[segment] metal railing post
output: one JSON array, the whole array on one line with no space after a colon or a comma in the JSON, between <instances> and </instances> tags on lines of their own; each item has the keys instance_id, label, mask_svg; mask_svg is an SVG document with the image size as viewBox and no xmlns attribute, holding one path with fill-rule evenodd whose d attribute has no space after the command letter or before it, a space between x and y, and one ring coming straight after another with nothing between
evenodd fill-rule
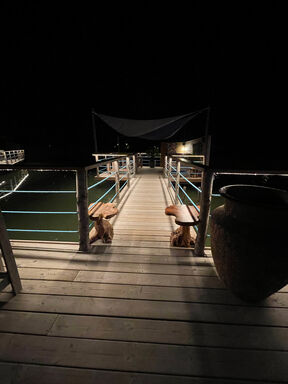
<instances>
[{"instance_id":1,"label":"metal railing post","mask_svg":"<svg viewBox=\"0 0 288 384\"><path fill-rule=\"evenodd\" d=\"M179 195L179 190L180 176L181 168L181 164L180 160L177 159L177 164L176 168L177 172L176 174L175 189L175 205L179 204L178 193Z\"/></svg>"},{"instance_id":2,"label":"metal railing post","mask_svg":"<svg viewBox=\"0 0 288 384\"><path fill-rule=\"evenodd\" d=\"M126 161L127 177L127 186L129 189L130 185L130 158L128 157L126 157Z\"/></svg>"},{"instance_id":3,"label":"metal railing post","mask_svg":"<svg viewBox=\"0 0 288 384\"><path fill-rule=\"evenodd\" d=\"M200 202L200 214L198 228L198 232L195 245L195 252L194 250L196 256L204 256L205 244L208 226L211 201L212 189L213 186L214 172L210 170L204 170L203 173L201 189L202 189L201 197Z\"/></svg>"},{"instance_id":4,"label":"metal railing post","mask_svg":"<svg viewBox=\"0 0 288 384\"><path fill-rule=\"evenodd\" d=\"M79 239L79 251L87 252L90 248L89 241L89 227L88 204L88 189L87 176L87 172L85 168L76 170L76 194L78 217Z\"/></svg>"},{"instance_id":5,"label":"metal railing post","mask_svg":"<svg viewBox=\"0 0 288 384\"><path fill-rule=\"evenodd\" d=\"M119 201L120 184L119 177L119 164L118 160L117 160L113 162L113 168L115 172L115 189L116 199L118 203Z\"/></svg>"}]
</instances>

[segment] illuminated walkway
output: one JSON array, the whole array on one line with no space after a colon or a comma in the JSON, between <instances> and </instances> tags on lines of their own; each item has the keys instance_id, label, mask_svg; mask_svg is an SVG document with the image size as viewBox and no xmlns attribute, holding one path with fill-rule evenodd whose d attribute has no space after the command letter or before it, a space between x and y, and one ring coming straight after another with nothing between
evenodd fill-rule
<instances>
[{"instance_id":1,"label":"illuminated walkway","mask_svg":"<svg viewBox=\"0 0 288 384\"><path fill-rule=\"evenodd\" d=\"M169 238L174 219L165 216L164 207L171 202L158 169L140 172L122 203L120 213L114 223L115 237L109 246L98 242L90 254L78 252L78 243L12 241L24 292L14 297L7 291L0 295L3 303L0 313L0 383L31 383L40 380L42 384L50 383L113 384L246 384L288 381L288 287L283 289L258 305L247 304L234 297L217 278L209 250L206 257L194 257L192 250L169 247Z\"/></svg>"}]
</instances>

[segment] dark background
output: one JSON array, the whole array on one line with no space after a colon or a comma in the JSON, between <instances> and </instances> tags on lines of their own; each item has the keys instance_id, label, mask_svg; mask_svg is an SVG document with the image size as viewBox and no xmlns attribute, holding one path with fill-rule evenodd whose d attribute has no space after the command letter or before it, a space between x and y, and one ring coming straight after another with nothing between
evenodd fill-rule
<instances>
[{"instance_id":1,"label":"dark background","mask_svg":"<svg viewBox=\"0 0 288 384\"><path fill-rule=\"evenodd\" d=\"M187 113L207 106L211 106L210 129L212 136L212 160L214 165L228 168L287 169L286 142L286 107L284 103L286 92L286 70L284 60L287 43L282 18L285 13L279 6L251 5L244 2L232 6L224 2L213 5L178 7L165 5L161 10L139 4L125 8L110 4L106 7L82 5L56 6L39 4L2 6L1 18L2 32L2 100L0 149L25 148L28 161L60 160L73 161L80 158L91 163L94 148L91 118L91 108L102 114L138 119L152 119ZM116 133L97 120L99 151L113 151L118 139ZM188 139L204 135L205 116L200 116L185 127L185 135ZM144 150L155 143L120 137L120 150L125 150L124 144L128 142L130 151Z\"/></svg>"}]
</instances>

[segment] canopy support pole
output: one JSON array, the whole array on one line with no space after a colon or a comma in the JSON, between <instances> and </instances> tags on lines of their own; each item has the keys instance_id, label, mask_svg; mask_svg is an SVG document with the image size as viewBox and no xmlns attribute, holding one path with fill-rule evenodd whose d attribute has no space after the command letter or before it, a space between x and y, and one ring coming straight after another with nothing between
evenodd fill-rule
<instances>
[{"instance_id":1,"label":"canopy support pole","mask_svg":"<svg viewBox=\"0 0 288 384\"><path fill-rule=\"evenodd\" d=\"M208 166L210 162L210 158L211 142L211 135L209 135L209 131L210 115L210 106L208 106L207 111L206 123L205 128L205 138L204 151L205 159L204 164Z\"/></svg>"},{"instance_id":2,"label":"canopy support pole","mask_svg":"<svg viewBox=\"0 0 288 384\"><path fill-rule=\"evenodd\" d=\"M91 112L92 118L92 128L93 134L94 148L94 152L97 153L98 153L98 145L97 140L96 129L95 114L96 114L94 108L92 108L92 114Z\"/></svg>"}]
</instances>

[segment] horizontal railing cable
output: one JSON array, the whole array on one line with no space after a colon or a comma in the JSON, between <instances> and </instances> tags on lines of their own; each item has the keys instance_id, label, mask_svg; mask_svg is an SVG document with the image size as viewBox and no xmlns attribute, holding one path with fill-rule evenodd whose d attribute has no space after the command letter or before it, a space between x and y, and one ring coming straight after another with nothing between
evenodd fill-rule
<instances>
[{"instance_id":1,"label":"horizontal railing cable","mask_svg":"<svg viewBox=\"0 0 288 384\"><path fill-rule=\"evenodd\" d=\"M102 180L101 180L98 182L88 187L88 191L89 190L99 185L108 179L116 173L117 172L113 172L110 174Z\"/></svg>"},{"instance_id":2,"label":"horizontal railing cable","mask_svg":"<svg viewBox=\"0 0 288 384\"><path fill-rule=\"evenodd\" d=\"M135 174L136 169L135 156L133 161L127 156L123 157L112 157L99 162L98 168L101 168L102 173L106 174L107 176L87 188L87 192L97 187L115 175L118 174L118 178L115 177L115 181L92 205L92 207L104 198L115 188L118 192L109 200L112 202L128 184L129 187L129 178ZM1 189L0 193L5 194L17 193L30 194L76 194L80 192L75 190L25 190L13 189ZM2 211L4 214L30 214L42 215L40 214L49 215L76 215L80 213L78 211L62 211L30 210L12 210L7 209ZM79 228L76 230L62 229L42 229L20 228L7 228L7 231L12 232L18 232L51 233L67 233L73 234L80 233ZM117 161L119 165L117 171L113 171L105 170L105 164L109 170L108 164L113 162ZM97 164L83 168L87 171L97 168ZM128 178L119 189L119 184L126 176ZM64 168L55 167L59 170L63 170ZM90 227L93 225L93 221L89 226ZM73 168L73 171L79 171ZM115 187L117 182L118 188ZM50 168L46 170L54 170Z\"/></svg>"},{"instance_id":3,"label":"horizontal railing cable","mask_svg":"<svg viewBox=\"0 0 288 384\"><path fill-rule=\"evenodd\" d=\"M20 213L21 214L77 214L77 211L16 211L18 210L13 211L7 210L3 210L2 213L16 214Z\"/></svg>"},{"instance_id":4,"label":"horizontal railing cable","mask_svg":"<svg viewBox=\"0 0 288 384\"><path fill-rule=\"evenodd\" d=\"M179 200L182 205L184 204L180 196L179 197L179 193L177 196ZM175 191L175 188L172 182L170 180L170 183L174 191Z\"/></svg>"},{"instance_id":5,"label":"horizontal railing cable","mask_svg":"<svg viewBox=\"0 0 288 384\"><path fill-rule=\"evenodd\" d=\"M199 213L200 211L200 209L199 208L189 196L186 192L179 183L179 187L185 195L195 208Z\"/></svg>"},{"instance_id":6,"label":"horizontal railing cable","mask_svg":"<svg viewBox=\"0 0 288 384\"><path fill-rule=\"evenodd\" d=\"M51 233L78 233L78 230L48 230L30 229L14 229L10 228L6 230L10 232L28 232Z\"/></svg>"},{"instance_id":7,"label":"horizontal railing cable","mask_svg":"<svg viewBox=\"0 0 288 384\"><path fill-rule=\"evenodd\" d=\"M67 193L76 193L76 191L74 190L60 190L62 191L54 190L0 190L0 193L10 192L17 193L43 193L47 194Z\"/></svg>"}]
</instances>

